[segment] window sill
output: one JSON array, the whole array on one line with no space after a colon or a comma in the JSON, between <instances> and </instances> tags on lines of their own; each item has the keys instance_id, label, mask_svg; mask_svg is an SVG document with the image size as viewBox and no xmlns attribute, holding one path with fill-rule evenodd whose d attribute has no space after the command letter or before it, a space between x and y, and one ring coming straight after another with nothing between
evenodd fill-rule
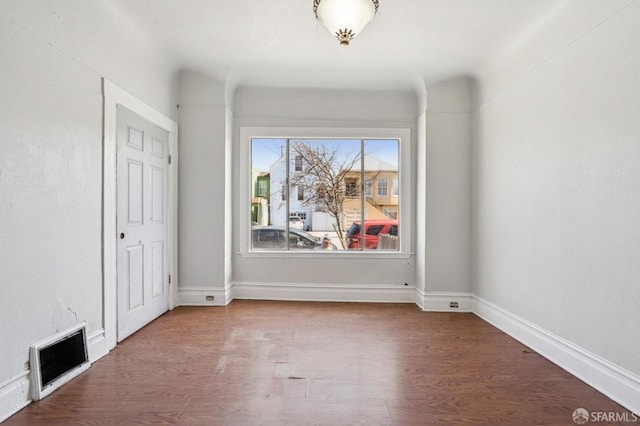
<instances>
[{"instance_id":1,"label":"window sill","mask_svg":"<svg viewBox=\"0 0 640 426\"><path fill-rule=\"evenodd\" d=\"M309 250L312 252L294 251L262 251L258 252L248 251L235 252L243 258L274 258L289 259L293 258L300 259L309 259L313 258L325 260L330 259L409 259L414 253L383 251L374 250L363 252L358 252L339 250Z\"/></svg>"}]
</instances>

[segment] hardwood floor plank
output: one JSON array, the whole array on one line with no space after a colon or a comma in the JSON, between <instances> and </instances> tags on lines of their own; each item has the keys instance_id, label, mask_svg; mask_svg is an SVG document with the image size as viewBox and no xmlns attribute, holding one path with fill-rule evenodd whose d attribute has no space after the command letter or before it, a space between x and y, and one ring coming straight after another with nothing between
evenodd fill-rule
<instances>
[{"instance_id":1,"label":"hardwood floor plank","mask_svg":"<svg viewBox=\"0 0 640 426\"><path fill-rule=\"evenodd\" d=\"M593 410L625 412L623 408L515 340L472 314L426 313L408 304L374 304L237 301L226 307L182 307L169 312L130 337L91 368L43 400L30 405L6 421L6 426L43 424L78 425L141 424L228 425L388 425L515 424L574 425L571 415L578 406Z\"/></svg>"}]
</instances>

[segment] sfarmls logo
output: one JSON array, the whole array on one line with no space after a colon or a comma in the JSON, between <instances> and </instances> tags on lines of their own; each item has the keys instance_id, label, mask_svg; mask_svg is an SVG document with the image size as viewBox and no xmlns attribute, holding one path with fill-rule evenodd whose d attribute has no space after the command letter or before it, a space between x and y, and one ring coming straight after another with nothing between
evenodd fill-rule
<instances>
[{"instance_id":1,"label":"sfarmls logo","mask_svg":"<svg viewBox=\"0 0 640 426\"><path fill-rule=\"evenodd\" d=\"M590 412L584 408L578 408L573 413L572 417L574 422L579 425L583 425L589 422L609 422L622 423L626 422L631 423L635 423L639 421L640 417L632 412L612 412L596 411Z\"/></svg>"}]
</instances>

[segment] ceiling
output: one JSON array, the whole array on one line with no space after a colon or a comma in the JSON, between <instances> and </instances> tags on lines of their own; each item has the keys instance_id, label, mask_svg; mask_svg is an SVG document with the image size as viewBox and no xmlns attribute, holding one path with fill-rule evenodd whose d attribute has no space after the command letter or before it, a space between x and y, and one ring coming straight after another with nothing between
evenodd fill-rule
<instances>
[{"instance_id":1,"label":"ceiling","mask_svg":"<svg viewBox=\"0 0 640 426\"><path fill-rule=\"evenodd\" d=\"M408 88L453 76L473 74L512 43L570 0L380 0L380 8L375 18L349 46L342 46L315 18L311 0L109 0L120 13L126 16L181 68L197 71L216 79L239 85L293 87L366 89L371 88Z\"/></svg>"}]
</instances>

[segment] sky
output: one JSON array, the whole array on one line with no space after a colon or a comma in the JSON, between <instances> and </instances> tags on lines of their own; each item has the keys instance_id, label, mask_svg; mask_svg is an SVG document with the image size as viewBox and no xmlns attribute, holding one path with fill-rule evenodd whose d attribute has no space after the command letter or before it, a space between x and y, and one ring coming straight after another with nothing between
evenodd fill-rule
<instances>
[{"instance_id":1,"label":"sky","mask_svg":"<svg viewBox=\"0 0 640 426\"><path fill-rule=\"evenodd\" d=\"M267 172L273 164L285 151L286 139L277 138L259 139L257 138L252 140L252 167L261 172ZM365 142L365 151L366 155L370 155L394 165L398 166L398 140L373 140L367 139ZM360 140L327 140L327 143L338 145L345 155L353 154L359 151L360 144Z\"/></svg>"}]
</instances>

